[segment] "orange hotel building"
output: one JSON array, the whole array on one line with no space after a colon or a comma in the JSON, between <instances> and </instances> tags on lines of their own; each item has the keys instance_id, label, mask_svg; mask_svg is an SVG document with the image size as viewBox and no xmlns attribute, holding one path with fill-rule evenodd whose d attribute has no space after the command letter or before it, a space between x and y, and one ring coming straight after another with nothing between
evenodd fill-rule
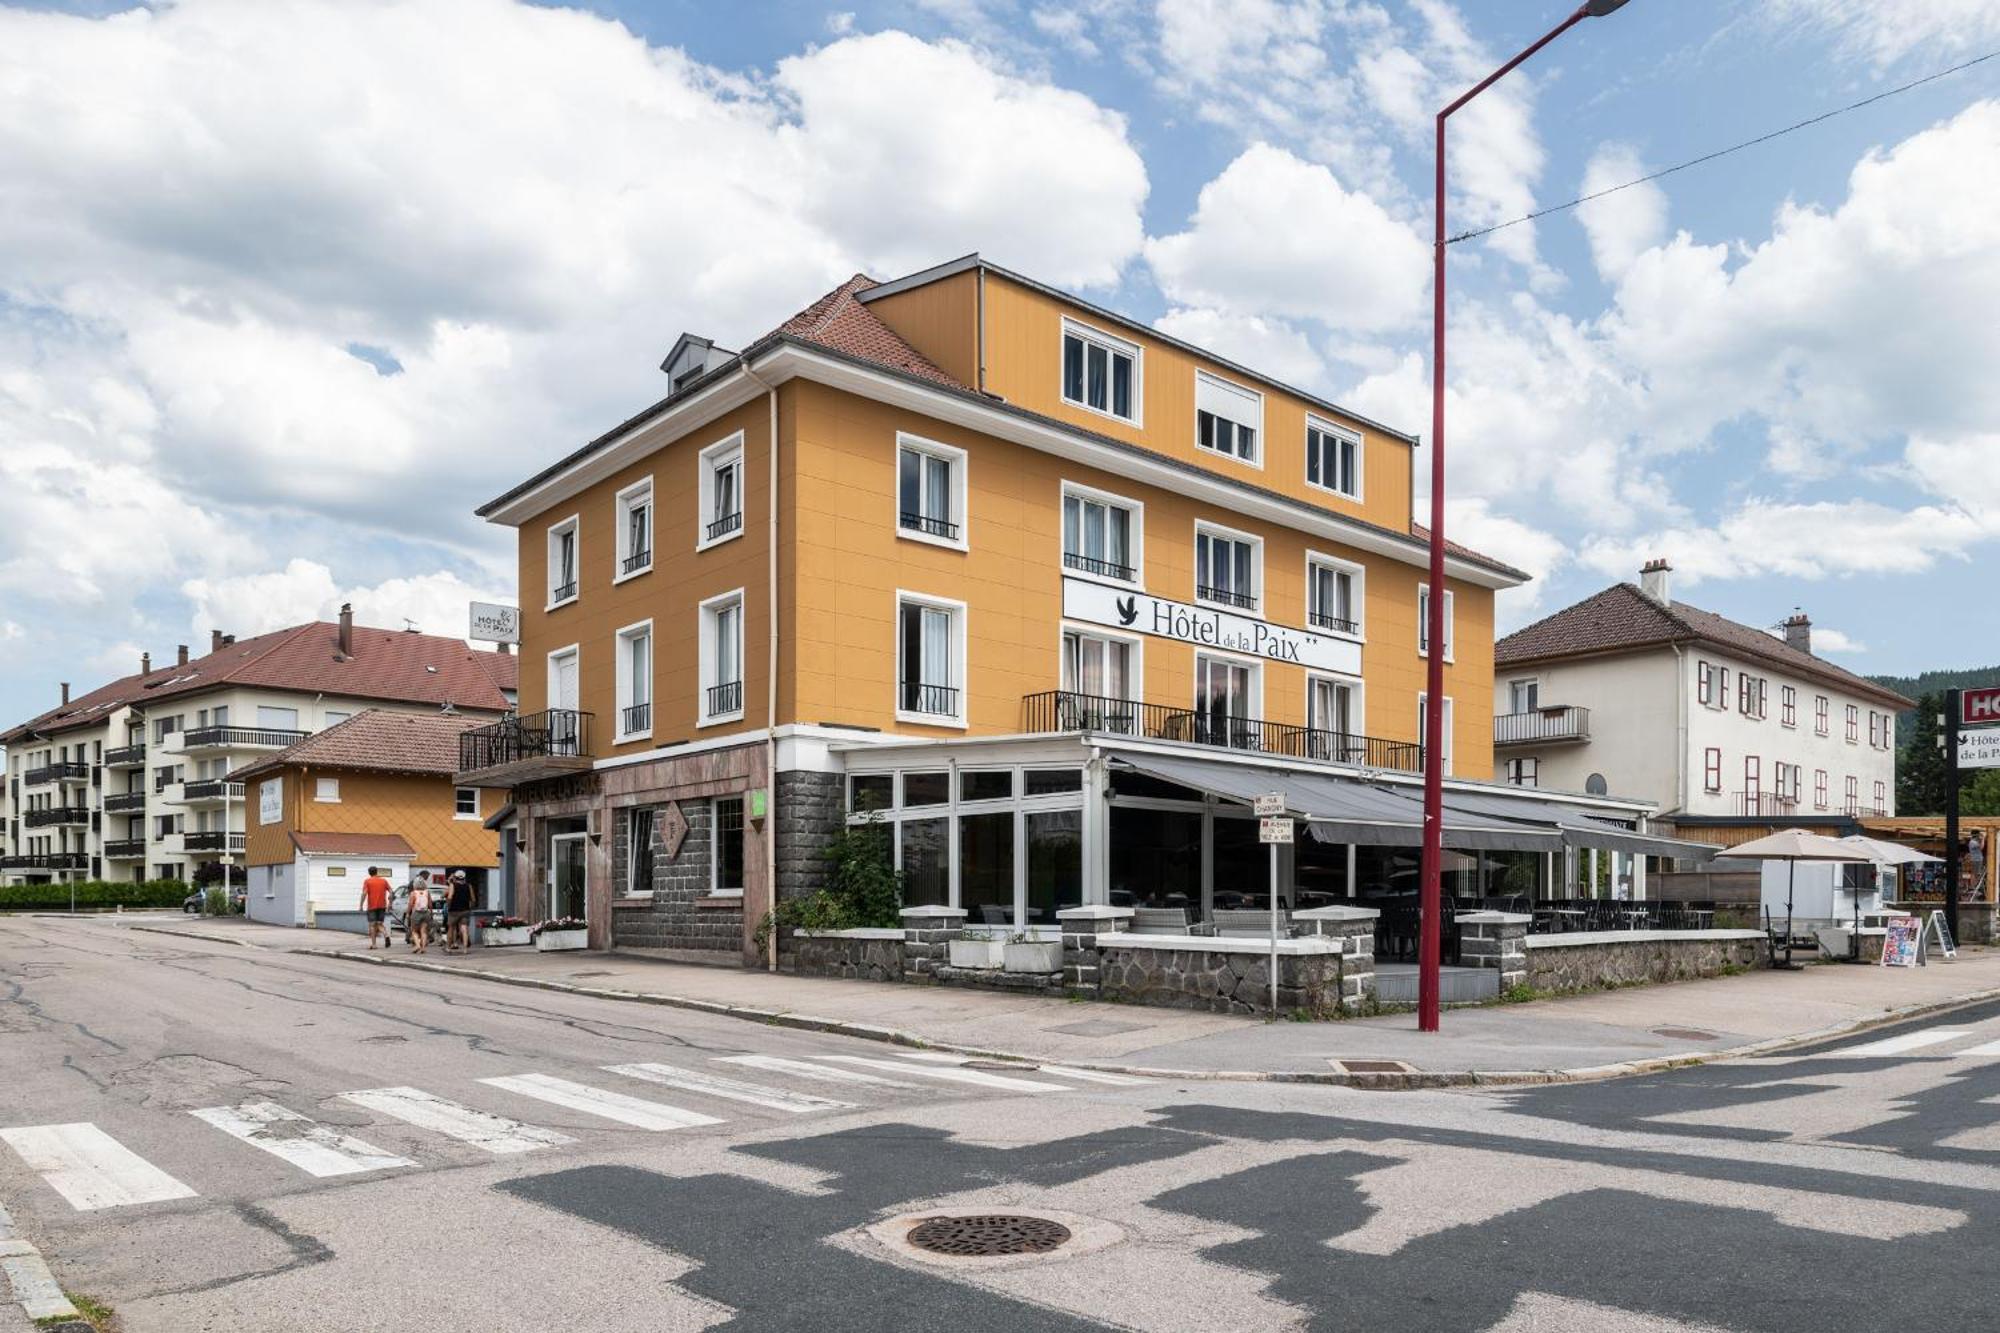
<instances>
[{"instance_id":1,"label":"orange hotel building","mask_svg":"<svg viewBox=\"0 0 2000 1333\"><path fill-rule=\"evenodd\" d=\"M1417 439L971 255L889 283L855 276L738 354L683 335L666 362L669 396L478 510L520 533L520 716L464 736L459 782L511 788L522 911L586 916L593 944L743 950L771 901L813 889L827 837L862 810L892 822L909 902L963 906L972 924L1047 931L1058 908L1083 903L1183 906L1192 916L1267 901L1267 860L1240 794L1288 775L1415 798L1428 545L1411 520ZM1448 770L1465 789L1492 775L1493 594L1527 575L1455 546L1447 557ZM1303 838L1281 860L1280 892L1293 906L1410 876L1419 826L1406 798L1398 818L1342 843Z\"/></svg>"}]
</instances>

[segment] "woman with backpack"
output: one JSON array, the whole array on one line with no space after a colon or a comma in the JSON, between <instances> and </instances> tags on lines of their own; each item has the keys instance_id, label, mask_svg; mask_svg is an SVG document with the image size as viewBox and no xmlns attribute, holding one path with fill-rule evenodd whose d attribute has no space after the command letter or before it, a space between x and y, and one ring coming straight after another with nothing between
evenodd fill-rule
<instances>
[{"instance_id":1,"label":"woman with backpack","mask_svg":"<svg viewBox=\"0 0 2000 1333\"><path fill-rule=\"evenodd\" d=\"M411 887L406 906L406 923L409 931L413 952L419 954L427 952L432 912L432 896L428 877L420 875Z\"/></svg>"}]
</instances>

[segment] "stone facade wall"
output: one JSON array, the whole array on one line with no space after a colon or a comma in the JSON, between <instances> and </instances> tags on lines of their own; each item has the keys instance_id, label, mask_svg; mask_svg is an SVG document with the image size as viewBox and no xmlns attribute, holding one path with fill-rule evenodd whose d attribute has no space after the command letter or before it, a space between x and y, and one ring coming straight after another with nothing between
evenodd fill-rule
<instances>
[{"instance_id":1,"label":"stone facade wall","mask_svg":"<svg viewBox=\"0 0 2000 1333\"><path fill-rule=\"evenodd\" d=\"M622 903L617 916L617 944L628 947L735 952L740 948L743 934L743 913L740 899L710 897L714 840L712 807L707 799L690 799L640 807L653 810L651 902ZM619 811L609 836L613 882L624 893L644 887L631 882L630 808ZM669 810L676 804L689 825L678 854L671 857L665 831Z\"/></svg>"},{"instance_id":2,"label":"stone facade wall","mask_svg":"<svg viewBox=\"0 0 2000 1333\"><path fill-rule=\"evenodd\" d=\"M1099 996L1106 1000L1245 1015L1270 1013L1268 954L1243 951L1186 950L1101 946ZM1279 956L1278 1003L1281 1011L1303 1010L1318 1016L1331 1016L1341 1009L1340 953Z\"/></svg>"},{"instance_id":3,"label":"stone facade wall","mask_svg":"<svg viewBox=\"0 0 2000 1333\"><path fill-rule=\"evenodd\" d=\"M1568 944L1531 941L1526 950L1526 982L1539 992L1560 992L1592 989L1604 986L1678 981L1719 975L1731 968L1747 969L1768 964L1768 940L1761 935L1728 938L1645 939Z\"/></svg>"},{"instance_id":4,"label":"stone facade wall","mask_svg":"<svg viewBox=\"0 0 2000 1333\"><path fill-rule=\"evenodd\" d=\"M790 771L777 774L775 798L776 885L778 902L806 897L826 885L825 851L845 818L844 781L841 775L803 771Z\"/></svg>"}]
</instances>

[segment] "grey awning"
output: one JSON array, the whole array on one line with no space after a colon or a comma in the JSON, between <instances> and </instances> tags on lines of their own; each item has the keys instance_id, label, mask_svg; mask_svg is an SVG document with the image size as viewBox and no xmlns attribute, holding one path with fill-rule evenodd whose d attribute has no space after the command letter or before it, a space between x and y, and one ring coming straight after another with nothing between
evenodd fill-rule
<instances>
[{"instance_id":1,"label":"grey awning","mask_svg":"<svg viewBox=\"0 0 2000 1333\"><path fill-rule=\"evenodd\" d=\"M1587 809L1558 802L1487 792L1474 793L1456 790L1445 793L1447 803L1477 814L1556 828L1566 846L1705 861L1714 857L1716 848L1706 844L1639 833L1593 816Z\"/></svg>"},{"instance_id":2,"label":"grey awning","mask_svg":"<svg viewBox=\"0 0 2000 1333\"><path fill-rule=\"evenodd\" d=\"M1153 777L1247 804L1262 793L1280 792L1291 814L1306 819L1311 835L1322 842L1376 846L1419 847L1422 839L1422 802L1366 781L1295 770L1106 748L1118 762ZM1444 811L1443 844L1453 851L1561 851L1562 837L1552 826L1532 827L1515 820L1457 808L1448 800Z\"/></svg>"}]
</instances>

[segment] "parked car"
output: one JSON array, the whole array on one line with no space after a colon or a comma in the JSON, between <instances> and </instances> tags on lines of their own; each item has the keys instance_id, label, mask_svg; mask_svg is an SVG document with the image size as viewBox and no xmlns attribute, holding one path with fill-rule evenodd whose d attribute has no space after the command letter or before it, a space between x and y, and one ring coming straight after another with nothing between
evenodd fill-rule
<instances>
[{"instance_id":1,"label":"parked car","mask_svg":"<svg viewBox=\"0 0 2000 1333\"><path fill-rule=\"evenodd\" d=\"M188 894L183 900L182 909L184 913L198 914L205 910L206 895L209 890L197 888ZM232 911L239 914L246 911L247 899L247 890L242 887L233 887L230 891L229 905Z\"/></svg>"}]
</instances>

